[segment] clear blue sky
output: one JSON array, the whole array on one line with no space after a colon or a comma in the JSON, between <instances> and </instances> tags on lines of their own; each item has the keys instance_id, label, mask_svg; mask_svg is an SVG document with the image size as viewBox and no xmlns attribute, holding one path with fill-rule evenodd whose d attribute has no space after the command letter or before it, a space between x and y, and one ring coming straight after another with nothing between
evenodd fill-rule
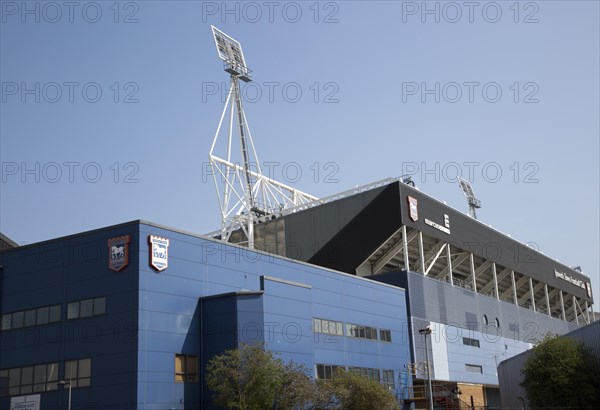
<instances>
[{"instance_id":1,"label":"clear blue sky","mask_svg":"<svg viewBox=\"0 0 600 410\"><path fill-rule=\"evenodd\" d=\"M261 160L280 163L273 177L319 197L411 170L421 190L466 212L466 203L454 180L457 171L470 178L483 205L478 218L522 241L536 243L542 251L571 266L580 265L593 280L595 298L599 298L599 2L593 1L478 2L470 8L463 3L423 2L214 2L174 1L98 2L1 2L0 30L2 100L0 104L0 159L2 163L0 231L24 244L139 218L203 234L220 226L214 187L203 169L223 104L213 90L225 87L227 76L218 60L210 30L211 23L240 41L256 81L246 91L246 111ZM303 174L296 182L293 173L299 166Z\"/></svg>"}]
</instances>

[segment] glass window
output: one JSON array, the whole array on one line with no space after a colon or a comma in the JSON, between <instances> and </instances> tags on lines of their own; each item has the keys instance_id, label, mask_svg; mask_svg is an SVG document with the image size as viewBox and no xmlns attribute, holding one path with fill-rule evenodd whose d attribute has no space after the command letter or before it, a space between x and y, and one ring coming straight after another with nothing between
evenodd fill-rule
<instances>
[{"instance_id":1,"label":"glass window","mask_svg":"<svg viewBox=\"0 0 600 410\"><path fill-rule=\"evenodd\" d=\"M16 395L20 394L20 368L16 368L14 369L10 369L9 372L9 395Z\"/></svg>"},{"instance_id":2,"label":"glass window","mask_svg":"<svg viewBox=\"0 0 600 410\"><path fill-rule=\"evenodd\" d=\"M93 300L91 299L87 299L89 300L84 300L80 302L80 318L82 318L89 317L93 315Z\"/></svg>"},{"instance_id":3,"label":"glass window","mask_svg":"<svg viewBox=\"0 0 600 410\"><path fill-rule=\"evenodd\" d=\"M317 333L321 333L321 320L316 318L313 318L313 332Z\"/></svg>"},{"instance_id":4,"label":"glass window","mask_svg":"<svg viewBox=\"0 0 600 410\"><path fill-rule=\"evenodd\" d=\"M175 381L181 381L194 382L198 380L197 367L198 357L189 355L175 355Z\"/></svg>"},{"instance_id":5,"label":"glass window","mask_svg":"<svg viewBox=\"0 0 600 410\"><path fill-rule=\"evenodd\" d=\"M487 325L489 324L487 315L484 314L483 317L483 319L484 325L488 326Z\"/></svg>"},{"instance_id":6,"label":"glass window","mask_svg":"<svg viewBox=\"0 0 600 410\"><path fill-rule=\"evenodd\" d=\"M178 381L184 381L184 360L185 360L183 355L175 355L175 380Z\"/></svg>"},{"instance_id":7,"label":"glass window","mask_svg":"<svg viewBox=\"0 0 600 410\"><path fill-rule=\"evenodd\" d=\"M76 360L74 361L66 361L65 364L65 380L72 382L71 387L77 387L77 362Z\"/></svg>"},{"instance_id":8,"label":"glass window","mask_svg":"<svg viewBox=\"0 0 600 410\"><path fill-rule=\"evenodd\" d=\"M52 363L47 365L46 369L46 373L47 375L46 379L48 382L47 386L47 390L56 390L57 388L58 374L58 363Z\"/></svg>"},{"instance_id":9,"label":"glass window","mask_svg":"<svg viewBox=\"0 0 600 410\"><path fill-rule=\"evenodd\" d=\"M483 367L479 365L465 364L465 370L468 372L479 373L483 373L482 368Z\"/></svg>"},{"instance_id":10,"label":"glass window","mask_svg":"<svg viewBox=\"0 0 600 410\"><path fill-rule=\"evenodd\" d=\"M61 306L59 305L54 305L56 306L51 306L49 312L49 321L52 322L57 322L61 320Z\"/></svg>"},{"instance_id":11,"label":"glass window","mask_svg":"<svg viewBox=\"0 0 600 410\"><path fill-rule=\"evenodd\" d=\"M10 326L14 329L22 328L24 323L24 312L16 312L12 314L12 326Z\"/></svg>"},{"instance_id":12,"label":"glass window","mask_svg":"<svg viewBox=\"0 0 600 410\"><path fill-rule=\"evenodd\" d=\"M10 330L11 328L12 318L10 313L8 314L6 314L2 315L1 331L2 330Z\"/></svg>"},{"instance_id":13,"label":"glass window","mask_svg":"<svg viewBox=\"0 0 600 410\"><path fill-rule=\"evenodd\" d=\"M74 319L79 318L79 302L73 302L68 304L67 320L68 319Z\"/></svg>"},{"instance_id":14,"label":"glass window","mask_svg":"<svg viewBox=\"0 0 600 410\"><path fill-rule=\"evenodd\" d=\"M325 377L325 372L324 365L318 364L317 365L317 378L320 379L324 379Z\"/></svg>"},{"instance_id":15,"label":"glass window","mask_svg":"<svg viewBox=\"0 0 600 410\"><path fill-rule=\"evenodd\" d=\"M500 323L498 318L495 318L495 323L497 328L500 328Z\"/></svg>"},{"instance_id":16,"label":"glass window","mask_svg":"<svg viewBox=\"0 0 600 410\"><path fill-rule=\"evenodd\" d=\"M35 326L36 324L36 311L34 308L33 310L29 310L25 312L25 317L24 322L25 320L24 326L26 327L31 326Z\"/></svg>"},{"instance_id":17,"label":"glass window","mask_svg":"<svg viewBox=\"0 0 600 410\"><path fill-rule=\"evenodd\" d=\"M8 394L8 370L0 370L0 397L7 396Z\"/></svg>"},{"instance_id":18,"label":"glass window","mask_svg":"<svg viewBox=\"0 0 600 410\"><path fill-rule=\"evenodd\" d=\"M34 392L41 392L45 390L46 372L46 366L45 364L43 365L36 365L34 369Z\"/></svg>"},{"instance_id":19,"label":"glass window","mask_svg":"<svg viewBox=\"0 0 600 410\"><path fill-rule=\"evenodd\" d=\"M382 381L385 387L389 389L395 389L394 372L393 370L383 370L383 377Z\"/></svg>"},{"instance_id":20,"label":"glass window","mask_svg":"<svg viewBox=\"0 0 600 410\"><path fill-rule=\"evenodd\" d=\"M37 324L40 325L47 324L49 320L49 307L43 307L37 309Z\"/></svg>"},{"instance_id":21,"label":"glass window","mask_svg":"<svg viewBox=\"0 0 600 410\"><path fill-rule=\"evenodd\" d=\"M479 348L480 346L480 341L476 339L469 338L463 337L463 344L466 345Z\"/></svg>"},{"instance_id":22,"label":"glass window","mask_svg":"<svg viewBox=\"0 0 600 410\"><path fill-rule=\"evenodd\" d=\"M382 329L380 331L380 340L386 342L390 342L392 341L391 336L391 332L390 330Z\"/></svg>"},{"instance_id":23,"label":"glass window","mask_svg":"<svg viewBox=\"0 0 600 410\"><path fill-rule=\"evenodd\" d=\"M21 387L20 394L25 394L32 393L33 387L33 367L23 367L21 370Z\"/></svg>"},{"instance_id":24,"label":"glass window","mask_svg":"<svg viewBox=\"0 0 600 410\"><path fill-rule=\"evenodd\" d=\"M94 299L94 303L93 312L94 315L98 315L105 314L106 310L106 299L107 298L103 297L102 298L98 298Z\"/></svg>"}]
</instances>

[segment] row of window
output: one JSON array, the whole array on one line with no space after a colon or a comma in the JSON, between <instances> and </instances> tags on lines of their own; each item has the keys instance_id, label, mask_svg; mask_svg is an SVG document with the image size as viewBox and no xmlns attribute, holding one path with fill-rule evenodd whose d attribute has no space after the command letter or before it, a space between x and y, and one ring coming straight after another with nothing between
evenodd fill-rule
<instances>
[{"instance_id":1,"label":"row of window","mask_svg":"<svg viewBox=\"0 0 600 410\"><path fill-rule=\"evenodd\" d=\"M69 303L67 309L67 319L74 319L83 318L105 314L106 312L106 297L99 297L101 298L88 299Z\"/></svg>"},{"instance_id":2,"label":"row of window","mask_svg":"<svg viewBox=\"0 0 600 410\"><path fill-rule=\"evenodd\" d=\"M28 327L44 325L61 321L61 305L54 305L52 306L46 306L33 309L3 314L2 316L0 329L4 331ZM88 299L69 303L67 307L67 320L71 319L84 318L104 314L106 313L106 297L99 297L101 298Z\"/></svg>"},{"instance_id":3,"label":"row of window","mask_svg":"<svg viewBox=\"0 0 600 410\"><path fill-rule=\"evenodd\" d=\"M391 331L387 329L379 329L372 327L361 325L346 323L346 336L371 340L380 340L386 342L392 342ZM337 336L344 336L343 327L343 322L335 321L325 319L313 318L313 330L315 333L319 333Z\"/></svg>"},{"instance_id":4,"label":"row of window","mask_svg":"<svg viewBox=\"0 0 600 410\"><path fill-rule=\"evenodd\" d=\"M50 323L61 321L61 305L55 305L53 306L46 306L35 309L15 312L2 315L1 327L1 331L43 325Z\"/></svg>"},{"instance_id":5,"label":"row of window","mask_svg":"<svg viewBox=\"0 0 600 410\"><path fill-rule=\"evenodd\" d=\"M381 383L389 389L395 389L394 370L382 370L380 374L380 369L357 367L349 367L348 370L353 373L358 374ZM340 366L324 364L316 364L316 370L317 378L327 380L334 378L337 371L346 369L344 366Z\"/></svg>"},{"instance_id":6,"label":"row of window","mask_svg":"<svg viewBox=\"0 0 600 410\"><path fill-rule=\"evenodd\" d=\"M58 388L58 371L59 365L57 362L0 370L0 397L36 393L55 390ZM65 381L71 384L72 388L91 386L91 358L84 359L65 361Z\"/></svg>"}]
</instances>

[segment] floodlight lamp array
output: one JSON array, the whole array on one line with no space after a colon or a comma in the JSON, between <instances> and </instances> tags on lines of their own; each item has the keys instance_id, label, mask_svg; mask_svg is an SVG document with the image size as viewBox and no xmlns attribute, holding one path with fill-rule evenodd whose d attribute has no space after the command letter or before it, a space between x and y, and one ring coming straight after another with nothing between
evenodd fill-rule
<instances>
[{"instance_id":1,"label":"floodlight lamp array","mask_svg":"<svg viewBox=\"0 0 600 410\"><path fill-rule=\"evenodd\" d=\"M239 42L213 26L211 26L215 43L219 57L224 63L224 70L232 75L237 77L245 82L251 82L251 71L247 66L241 45Z\"/></svg>"}]
</instances>

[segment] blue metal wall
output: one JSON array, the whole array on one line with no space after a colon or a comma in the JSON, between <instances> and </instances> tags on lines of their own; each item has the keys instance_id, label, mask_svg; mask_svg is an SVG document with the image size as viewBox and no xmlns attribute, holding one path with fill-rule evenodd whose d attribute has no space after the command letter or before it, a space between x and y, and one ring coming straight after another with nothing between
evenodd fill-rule
<instances>
[{"instance_id":1,"label":"blue metal wall","mask_svg":"<svg viewBox=\"0 0 600 410\"><path fill-rule=\"evenodd\" d=\"M64 360L92 357L92 388L79 388L72 391L73 408L117 406L128 408L136 405L137 364L137 293L138 245L137 238L138 224L134 223L71 236L62 240L50 241L14 249L0 254L0 265L5 266L2 270L0 302L1 314L50 305L61 304L61 322L0 332L0 369L4 369L59 361L59 380L64 378ZM129 266L123 272L115 272L108 269L108 254L107 239L125 234L132 234L132 240ZM72 301L107 296L106 315L79 319L66 320L67 304ZM67 408L67 393L60 386L58 390L41 393L41 408ZM9 410L10 397L0 398L0 409Z\"/></svg>"},{"instance_id":2,"label":"blue metal wall","mask_svg":"<svg viewBox=\"0 0 600 410\"><path fill-rule=\"evenodd\" d=\"M317 363L395 370L396 381L411 357L405 330L407 321L404 290L398 288L263 253L259 253L191 235L143 223L140 227L140 264L138 386L138 400L140 408L148 409L181 406L192 408L199 405L194 399L196 386L173 382L174 353L200 354L200 328L196 310L198 298L240 291L263 291L263 323L258 320L253 309L246 306L238 306L238 337L246 341L262 341L283 360L304 363L310 370ZM312 317L360 324L392 330L392 343L333 336L315 335L312 331ZM169 268L158 274L143 262L149 258L146 242L149 234L170 238ZM255 321L262 334L255 336Z\"/></svg>"}]
</instances>

